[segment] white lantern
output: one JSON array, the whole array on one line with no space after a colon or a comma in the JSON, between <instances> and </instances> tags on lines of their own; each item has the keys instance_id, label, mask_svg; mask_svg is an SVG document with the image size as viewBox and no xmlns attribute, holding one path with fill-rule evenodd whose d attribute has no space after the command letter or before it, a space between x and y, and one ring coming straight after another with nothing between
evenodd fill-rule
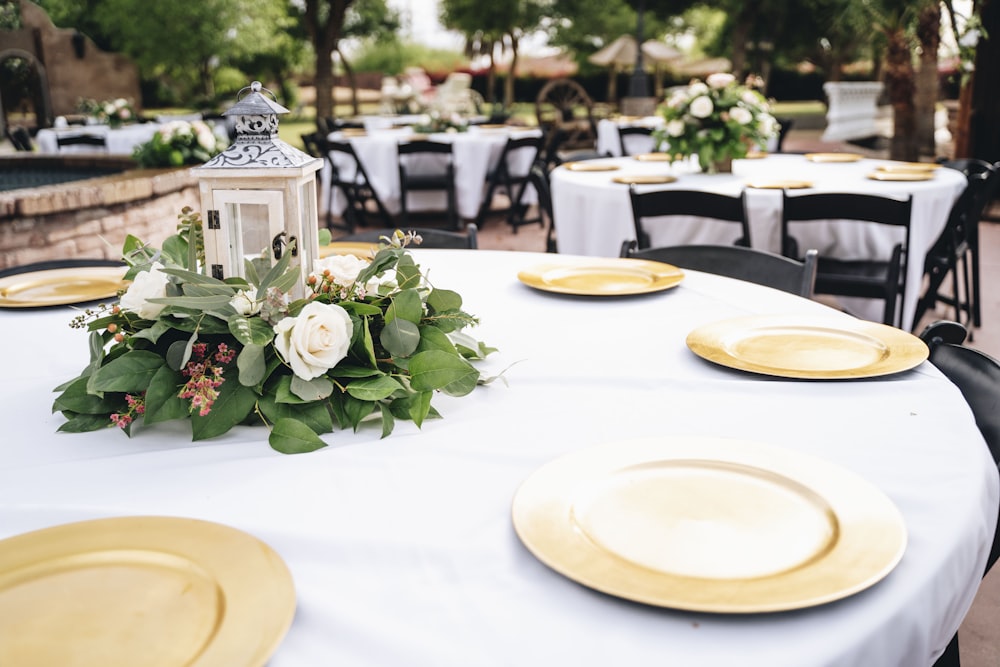
<instances>
[{"instance_id":1,"label":"white lantern","mask_svg":"<svg viewBox=\"0 0 1000 667\"><path fill-rule=\"evenodd\" d=\"M203 165L192 169L199 181L203 220L207 274L220 279L245 275L245 261L263 260L271 266L285 253L292 253L291 263L303 272L297 296L302 295L304 281L318 252L318 228L316 174L324 162L293 147L277 138L278 122L277 115L289 111L261 93L271 93L254 81L251 86L240 91L236 104L222 115L235 117L235 143Z\"/></svg>"}]
</instances>

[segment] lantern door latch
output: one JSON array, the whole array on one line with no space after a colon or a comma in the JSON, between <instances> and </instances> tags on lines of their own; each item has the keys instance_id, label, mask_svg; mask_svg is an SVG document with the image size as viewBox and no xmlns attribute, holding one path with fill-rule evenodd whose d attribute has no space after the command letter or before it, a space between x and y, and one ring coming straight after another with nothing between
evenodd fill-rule
<instances>
[{"instance_id":1,"label":"lantern door latch","mask_svg":"<svg viewBox=\"0 0 1000 667\"><path fill-rule=\"evenodd\" d=\"M207 210L207 225L209 230L217 230L221 229L219 210L213 209Z\"/></svg>"},{"instance_id":2,"label":"lantern door latch","mask_svg":"<svg viewBox=\"0 0 1000 667\"><path fill-rule=\"evenodd\" d=\"M296 257L298 253L296 238L295 236L288 236L286 232L281 232L272 239L272 250L274 259L279 260L283 253L284 246L289 245L292 256ZM284 240L287 236L288 241Z\"/></svg>"}]
</instances>

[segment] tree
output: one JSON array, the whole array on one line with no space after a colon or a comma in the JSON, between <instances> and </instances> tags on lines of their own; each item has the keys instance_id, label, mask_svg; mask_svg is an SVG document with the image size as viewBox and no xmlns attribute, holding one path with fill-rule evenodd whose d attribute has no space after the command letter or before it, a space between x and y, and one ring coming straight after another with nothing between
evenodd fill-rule
<instances>
[{"instance_id":1,"label":"tree","mask_svg":"<svg viewBox=\"0 0 1000 667\"><path fill-rule=\"evenodd\" d=\"M923 154L934 155L936 146L935 137L935 110L938 97L939 82L938 77L938 53L941 40L940 35L942 14L939 2L927 2L918 12L916 34L920 49L919 61L920 65L916 80L915 111L917 118L917 139L918 148Z\"/></svg>"},{"instance_id":2,"label":"tree","mask_svg":"<svg viewBox=\"0 0 1000 667\"><path fill-rule=\"evenodd\" d=\"M1000 77L1000 0L980 0L977 8L982 31L975 53L974 69L972 81L969 133L970 156L992 162L1000 161L1000 97L996 93L995 83Z\"/></svg>"},{"instance_id":3,"label":"tree","mask_svg":"<svg viewBox=\"0 0 1000 667\"><path fill-rule=\"evenodd\" d=\"M303 22L316 56L314 83L316 90L316 116L318 125L325 119L334 117L334 105L333 94L335 82L333 66L333 57L344 34L344 27L347 10L355 0L305 0L303 18Z\"/></svg>"},{"instance_id":4,"label":"tree","mask_svg":"<svg viewBox=\"0 0 1000 667\"><path fill-rule=\"evenodd\" d=\"M113 48L129 55L142 70L144 78L165 77L197 89L209 102L215 98L215 73L220 66L257 53L276 41L280 33L290 25L285 0L173 0L169 3L143 0L104 0L95 4L93 17L106 33Z\"/></svg>"}]
</instances>

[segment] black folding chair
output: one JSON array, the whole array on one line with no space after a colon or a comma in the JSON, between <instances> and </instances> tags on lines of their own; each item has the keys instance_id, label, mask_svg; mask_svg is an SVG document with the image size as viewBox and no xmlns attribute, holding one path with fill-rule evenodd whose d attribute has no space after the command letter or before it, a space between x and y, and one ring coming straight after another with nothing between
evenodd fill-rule
<instances>
[{"instance_id":1,"label":"black folding chair","mask_svg":"<svg viewBox=\"0 0 1000 667\"><path fill-rule=\"evenodd\" d=\"M508 138L495 166L488 175L485 195L476 219L476 224L482 227L486 216L490 211L493 199L498 189L502 189L509 199L509 207L507 211L507 219L514 232L522 225L536 223L544 224L540 217L529 219L525 217L527 206L522 204L525 191L529 183L529 170L538 158L542 147L542 139L539 135L534 137ZM527 168L517 169L517 163L528 165Z\"/></svg>"},{"instance_id":2,"label":"black folding chair","mask_svg":"<svg viewBox=\"0 0 1000 667\"><path fill-rule=\"evenodd\" d=\"M393 218L384 205L371 183L369 176L351 144L346 141L332 141L321 136L317 141L318 149L331 169L330 198L328 202L327 226L332 227L341 226L351 233L358 226L367 226L369 214L377 214L381 226L392 226ZM337 189L343 194L346 204L342 217L342 225L336 225L333 216L333 194Z\"/></svg>"},{"instance_id":3,"label":"black folding chair","mask_svg":"<svg viewBox=\"0 0 1000 667\"><path fill-rule=\"evenodd\" d=\"M446 214L451 229L459 230L454 173L454 164L451 143L420 139L402 142L398 145L401 210L401 220L403 227L409 223L408 193L415 191L443 191L447 197ZM443 167L429 170L416 167L416 160L422 157L435 157L444 159Z\"/></svg>"},{"instance_id":4,"label":"black folding chair","mask_svg":"<svg viewBox=\"0 0 1000 667\"><path fill-rule=\"evenodd\" d=\"M478 227L473 223L469 223L463 232L452 231L429 228L400 228L406 232L412 232L420 236L421 242L415 247L439 249L478 249ZM384 237L391 237L397 228L384 228L364 231L337 238L336 241L342 242L378 243Z\"/></svg>"},{"instance_id":5,"label":"black folding chair","mask_svg":"<svg viewBox=\"0 0 1000 667\"><path fill-rule=\"evenodd\" d=\"M618 132L621 155L627 156L644 152L648 152L656 147L653 141L653 146L644 151L629 150L629 147L638 142L630 140L634 137L651 137L653 133L653 128L645 126L618 126Z\"/></svg>"},{"instance_id":6,"label":"black folding chair","mask_svg":"<svg viewBox=\"0 0 1000 667\"><path fill-rule=\"evenodd\" d=\"M650 238L645 225L648 218L671 216L699 217L733 223L740 227L740 235L733 244L750 248L750 232L746 208L746 194L742 191L737 197L708 192L670 189L664 190L656 190L640 193L634 184L629 188L638 250L650 248Z\"/></svg>"},{"instance_id":7,"label":"black folding chair","mask_svg":"<svg viewBox=\"0 0 1000 667\"><path fill-rule=\"evenodd\" d=\"M60 149L66 146L72 146L77 145L90 146L107 151L107 138L103 135L98 135L87 133L79 134L57 134L57 145Z\"/></svg>"}]
</instances>

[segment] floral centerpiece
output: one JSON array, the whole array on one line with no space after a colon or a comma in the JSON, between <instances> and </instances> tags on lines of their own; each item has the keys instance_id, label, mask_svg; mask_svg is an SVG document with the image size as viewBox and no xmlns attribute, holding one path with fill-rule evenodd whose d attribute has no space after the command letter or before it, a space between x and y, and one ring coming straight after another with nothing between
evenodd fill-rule
<instances>
[{"instance_id":1,"label":"floral centerpiece","mask_svg":"<svg viewBox=\"0 0 1000 667\"><path fill-rule=\"evenodd\" d=\"M766 148L767 141L778 133L779 125L771 114L768 102L756 88L761 84L758 78L750 78L745 85L740 85L730 73L714 73L704 81L696 80L686 87L671 94L660 110L665 122L664 126L654 132L654 138L670 155L672 161L696 156L701 169L708 173L731 170L731 159L745 158L751 147Z\"/></svg>"},{"instance_id":2,"label":"floral centerpiece","mask_svg":"<svg viewBox=\"0 0 1000 667\"><path fill-rule=\"evenodd\" d=\"M204 163L227 148L227 142L216 135L208 124L199 120L191 121L175 120L163 124L154 134L151 140L135 147L133 157L142 167L173 167Z\"/></svg>"},{"instance_id":3,"label":"floral centerpiece","mask_svg":"<svg viewBox=\"0 0 1000 667\"><path fill-rule=\"evenodd\" d=\"M248 261L245 278L215 279L192 270L202 249L199 216L185 209L179 231L156 250L129 236L122 251L132 283L116 303L89 310L74 319L71 325L90 330L90 362L79 376L61 386L53 407L67 418L60 432L85 432L116 426L129 435L139 423L146 427L169 420L190 419L193 441L216 437L243 423L262 423L270 427L269 444L282 453L308 452L327 445L319 436L337 427L357 429L368 419L379 423L383 438L392 432L396 419L413 420L419 427L426 418L440 416L430 403L436 392L462 397L486 381L472 363L493 351L462 331L479 320L463 311L460 294L431 285L407 248L420 237L398 231L383 242L369 261L350 255L334 255L316 262L306 281L304 299L289 296L302 279L300 269L290 265L288 252L273 267L261 260Z\"/></svg>"},{"instance_id":4,"label":"floral centerpiece","mask_svg":"<svg viewBox=\"0 0 1000 667\"><path fill-rule=\"evenodd\" d=\"M468 124L467 120L457 113L446 113L436 110L432 110L426 116L427 120L413 125L412 129L415 133L422 134L467 132Z\"/></svg>"},{"instance_id":5,"label":"floral centerpiece","mask_svg":"<svg viewBox=\"0 0 1000 667\"><path fill-rule=\"evenodd\" d=\"M81 99L78 104L78 110L92 118L99 124L106 124L113 128L119 127L123 124L137 121L137 115L131 102L123 98L98 102L92 99Z\"/></svg>"}]
</instances>

